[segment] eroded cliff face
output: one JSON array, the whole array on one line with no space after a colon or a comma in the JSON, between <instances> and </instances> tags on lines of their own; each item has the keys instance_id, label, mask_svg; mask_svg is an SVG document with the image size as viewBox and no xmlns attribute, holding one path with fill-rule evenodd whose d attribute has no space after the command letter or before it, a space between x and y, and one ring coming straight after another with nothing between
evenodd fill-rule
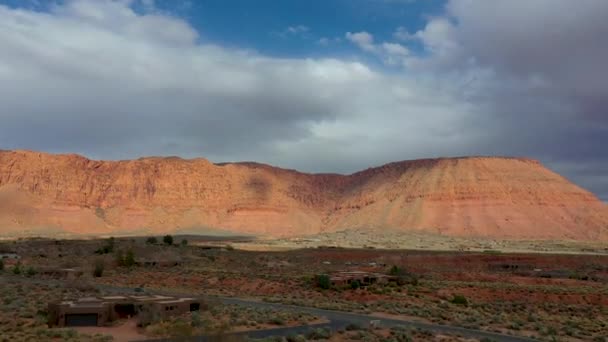
<instances>
[{"instance_id":1,"label":"eroded cliff face","mask_svg":"<svg viewBox=\"0 0 608 342\"><path fill-rule=\"evenodd\" d=\"M240 233L280 236L306 235L331 230L365 227L419 230L448 235L524 239L607 239L608 208L593 195L532 160L515 158L474 157L419 160L393 163L349 175L307 174L254 163L213 164L204 159L148 158L126 161L93 161L77 155L55 155L25 151L0 151L0 234L23 232L52 235L62 231L86 234L116 234L132 232L165 232L193 228L222 229Z\"/></svg>"}]
</instances>

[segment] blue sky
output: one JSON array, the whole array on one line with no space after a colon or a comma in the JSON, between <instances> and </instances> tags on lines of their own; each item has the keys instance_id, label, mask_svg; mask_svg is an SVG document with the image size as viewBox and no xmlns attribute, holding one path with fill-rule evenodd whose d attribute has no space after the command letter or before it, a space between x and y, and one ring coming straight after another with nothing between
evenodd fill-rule
<instances>
[{"instance_id":1,"label":"blue sky","mask_svg":"<svg viewBox=\"0 0 608 342\"><path fill-rule=\"evenodd\" d=\"M608 44L602 44L608 32L608 1L526 0L249 0L0 0L0 134L0 148L79 153L96 159L123 159L151 155L203 156L215 162L252 160L305 171L347 173L397 160L470 155L507 155L534 158L608 200L608 78L604 75Z\"/></svg>"},{"instance_id":2,"label":"blue sky","mask_svg":"<svg viewBox=\"0 0 608 342\"><path fill-rule=\"evenodd\" d=\"M284 57L353 54L357 52L356 48L344 42L345 32L368 31L380 40L394 40L393 34L398 27L405 27L411 32L415 32L423 28L429 16L437 15L442 12L444 1L432 0L409 1L389 0L339 0L279 1L269 0L249 1L241 0L237 1L211 0L191 1L176 7L176 1L156 0L156 6L167 11L185 16L199 31L204 39L230 46L255 49L261 53ZM339 38L341 42L334 42L325 47L317 43L323 38L332 39ZM289 32L289 27L296 28L296 32Z\"/></svg>"},{"instance_id":3,"label":"blue sky","mask_svg":"<svg viewBox=\"0 0 608 342\"><path fill-rule=\"evenodd\" d=\"M356 47L345 41L345 33L365 31L373 34L377 41L394 41L395 29L402 27L412 34L423 28L430 17L442 15L445 0L293 0L284 1L266 0L238 0L234 1L218 0L152 0L155 10L187 20L199 33L203 42L209 42L242 49L251 49L263 54L281 57L298 57L347 56L351 58L358 55L365 58ZM46 11L54 4L62 4L66 0L0 0L0 4L4 4L14 8L24 8ZM133 1L132 8L140 12L145 11L146 6L145 2ZM420 45L413 41L407 45L413 51L420 52ZM326 46L318 42L324 38L330 42Z\"/></svg>"}]
</instances>

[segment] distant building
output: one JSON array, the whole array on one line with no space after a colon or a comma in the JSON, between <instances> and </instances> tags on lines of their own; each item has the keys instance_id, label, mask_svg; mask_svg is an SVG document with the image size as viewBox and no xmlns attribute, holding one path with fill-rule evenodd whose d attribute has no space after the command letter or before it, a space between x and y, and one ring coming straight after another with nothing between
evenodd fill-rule
<instances>
[{"instance_id":1,"label":"distant building","mask_svg":"<svg viewBox=\"0 0 608 342\"><path fill-rule=\"evenodd\" d=\"M61 279L73 280L78 278L83 275L83 271L78 269L70 268L41 268L36 270L39 275L43 275Z\"/></svg>"},{"instance_id":2,"label":"distant building","mask_svg":"<svg viewBox=\"0 0 608 342\"><path fill-rule=\"evenodd\" d=\"M386 284L390 282L397 282L399 277L384 274L367 272L363 271L341 271L343 272L338 272L330 276L330 281L332 286L345 286L349 285L354 282L358 282L360 286L368 286L377 283L382 284Z\"/></svg>"},{"instance_id":3,"label":"distant building","mask_svg":"<svg viewBox=\"0 0 608 342\"><path fill-rule=\"evenodd\" d=\"M147 311L160 318L165 318L193 311L199 311L203 305L203 301L198 298L181 298L165 296L114 296L82 298L76 301L65 301L48 304L48 323L49 327L81 326L102 326L119 319L134 317L143 312Z\"/></svg>"},{"instance_id":4,"label":"distant building","mask_svg":"<svg viewBox=\"0 0 608 342\"><path fill-rule=\"evenodd\" d=\"M135 265L139 266L156 267L171 267L178 266L182 264L182 261L178 259L165 259L143 258L139 258L135 260Z\"/></svg>"},{"instance_id":5,"label":"distant building","mask_svg":"<svg viewBox=\"0 0 608 342\"><path fill-rule=\"evenodd\" d=\"M0 253L0 259L10 259L17 260L22 258L18 255L18 254L8 252L10 253Z\"/></svg>"}]
</instances>

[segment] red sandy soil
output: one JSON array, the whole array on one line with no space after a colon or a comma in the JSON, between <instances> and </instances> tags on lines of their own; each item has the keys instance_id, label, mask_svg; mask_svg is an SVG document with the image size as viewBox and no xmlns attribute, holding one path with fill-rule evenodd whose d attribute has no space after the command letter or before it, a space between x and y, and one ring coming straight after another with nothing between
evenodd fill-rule
<instances>
[{"instance_id":1,"label":"red sandy soil","mask_svg":"<svg viewBox=\"0 0 608 342\"><path fill-rule=\"evenodd\" d=\"M79 332L92 335L96 334L111 335L114 342L142 341L150 338L140 333L137 327L136 321L133 319L127 321L123 324L117 326L107 327L74 327L73 329Z\"/></svg>"},{"instance_id":2,"label":"red sandy soil","mask_svg":"<svg viewBox=\"0 0 608 342\"><path fill-rule=\"evenodd\" d=\"M533 160L520 158L476 157L432 159L397 162L347 175L325 174L307 174L256 163L214 164L204 159L186 160L174 157L166 158L154 157L122 161L95 161L76 155L55 155L26 151L0 151L0 235L21 234L52 235L62 232L77 234L119 234L143 228L158 233L197 227L227 229L235 232L277 237L303 235L350 228L382 227L406 230L418 230L445 235L521 239L553 239L608 240L608 206L591 194Z\"/></svg>"}]
</instances>

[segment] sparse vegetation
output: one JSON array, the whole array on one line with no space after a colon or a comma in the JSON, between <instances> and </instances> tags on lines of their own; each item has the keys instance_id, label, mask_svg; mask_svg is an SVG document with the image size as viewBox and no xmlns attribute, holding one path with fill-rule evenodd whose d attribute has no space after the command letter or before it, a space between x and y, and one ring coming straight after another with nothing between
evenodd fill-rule
<instances>
[{"instance_id":1,"label":"sparse vegetation","mask_svg":"<svg viewBox=\"0 0 608 342\"><path fill-rule=\"evenodd\" d=\"M158 241L156 237L149 237L146 239L146 243L151 245L155 245L158 244Z\"/></svg>"},{"instance_id":2,"label":"sparse vegetation","mask_svg":"<svg viewBox=\"0 0 608 342\"><path fill-rule=\"evenodd\" d=\"M228 252L224 247L228 243L214 241L200 248L198 242L189 241L194 248L162 248L130 239L116 239L113 254L123 250L124 259L130 249L145 256L156 252L155 259L166 258L169 264L158 267L134 267L127 271L115 267L110 256L94 256L92 252L108 241L50 241L46 246L38 242L29 250L28 241L17 241L10 248L22 256L21 274L26 274L29 265L36 269L51 264L77 268L87 265L94 265L97 258L107 263L102 277L85 276L97 283L134 288L146 287L146 292L159 288L186 293L193 293L205 287L205 292L214 295L261 298L265 301L363 313L381 312L412 317L429 322L481 330L507 332L516 335L529 334L539 339L550 340L553 336L558 340L595 340L608 335L607 314L603 303L608 294L606 273L608 260L607 256L553 255L526 255L477 253L425 252L328 248L273 252L255 252L238 248ZM242 314L230 314L222 308L224 318L217 324L202 311L198 317L181 317L192 327L194 335L210 326L226 331L232 326L253 329L271 326L289 326L295 317L253 311ZM352 291L347 288L333 288L327 275L340 271L358 269L371 272L412 276L416 273L417 285L409 280L402 287L393 282L364 286ZM384 335L387 340L407 341L406 336L413 341L423 341L424 332L391 330L391 335ZM362 328L360 336L357 331L342 331L341 340L376 341L378 337L373 332ZM11 273L16 260L4 260L7 271L0 276L35 281L39 276L19 277ZM160 326L160 331L182 331L183 322L176 321L176 330L152 319L150 326ZM3 306L17 305L19 296L10 299L2 295ZM541 278L540 273L550 273L553 278ZM329 290L320 290L319 279ZM175 266L169 262L174 259L180 261ZM455 299L454 293L467 300Z\"/></svg>"},{"instance_id":3,"label":"sparse vegetation","mask_svg":"<svg viewBox=\"0 0 608 342\"><path fill-rule=\"evenodd\" d=\"M103 276L103 274L105 267L104 261L101 259L97 259L99 260L96 260L94 265L93 276L98 278Z\"/></svg>"},{"instance_id":4,"label":"sparse vegetation","mask_svg":"<svg viewBox=\"0 0 608 342\"><path fill-rule=\"evenodd\" d=\"M126 254L124 260L124 266L129 267L133 267L131 266L135 265L135 258L133 250L129 249Z\"/></svg>"},{"instance_id":5,"label":"sparse vegetation","mask_svg":"<svg viewBox=\"0 0 608 342\"><path fill-rule=\"evenodd\" d=\"M161 320L157 318L146 318L149 324L141 324L146 327L146 332L153 336L166 337L182 337L203 334L222 334L236 328L247 328L254 329L264 327L280 327L280 326L305 324L313 321L318 318L309 314L288 310L281 310L244 307L232 305L222 305L215 302L209 309L198 312L193 312L180 317L175 317L165 320Z\"/></svg>"},{"instance_id":6,"label":"sparse vegetation","mask_svg":"<svg viewBox=\"0 0 608 342\"><path fill-rule=\"evenodd\" d=\"M167 245L172 245L173 243L173 237L170 235L165 235L163 238L163 243Z\"/></svg>"},{"instance_id":7,"label":"sparse vegetation","mask_svg":"<svg viewBox=\"0 0 608 342\"><path fill-rule=\"evenodd\" d=\"M21 270L21 268L20 263L18 263L14 265L12 271L13 274L18 275L22 273Z\"/></svg>"},{"instance_id":8,"label":"sparse vegetation","mask_svg":"<svg viewBox=\"0 0 608 342\"><path fill-rule=\"evenodd\" d=\"M26 270L26 275L29 276L34 276L37 272L35 268L31 266L28 266Z\"/></svg>"},{"instance_id":9,"label":"sparse vegetation","mask_svg":"<svg viewBox=\"0 0 608 342\"><path fill-rule=\"evenodd\" d=\"M461 295L454 295L450 302L454 304L467 306L468 305L468 301L465 296Z\"/></svg>"},{"instance_id":10,"label":"sparse vegetation","mask_svg":"<svg viewBox=\"0 0 608 342\"><path fill-rule=\"evenodd\" d=\"M108 342L112 340L110 336L81 334L72 329L62 328L48 328L46 320L46 307L49 300L53 298L72 298L95 295L96 293L86 289L66 286L57 286L49 282L35 282L30 278L20 277L4 274L0 280L0 292L0 341L33 341Z\"/></svg>"},{"instance_id":11,"label":"sparse vegetation","mask_svg":"<svg viewBox=\"0 0 608 342\"><path fill-rule=\"evenodd\" d=\"M316 277L316 284L319 288L324 289L329 289L331 286L331 281L329 275L325 274L321 274Z\"/></svg>"},{"instance_id":12,"label":"sparse vegetation","mask_svg":"<svg viewBox=\"0 0 608 342\"><path fill-rule=\"evenodd\" d=\"M115 238L113 237L109 237L111 238L108 238L104 246L103 246L95 251L96 254L109 254L113 252L114 250L115 242Z\"/></svg>"},{"instance_id":13,"label":"sparse vegetation","mask_svg":"<svg viewBox=\"0 0 608 342\"><path fill-rule=\"evenodd\" d=\"M181 244L181 246L187 246L188 244L188 240L186 239L182 239Z\"/></svg>"}]
</instances>

